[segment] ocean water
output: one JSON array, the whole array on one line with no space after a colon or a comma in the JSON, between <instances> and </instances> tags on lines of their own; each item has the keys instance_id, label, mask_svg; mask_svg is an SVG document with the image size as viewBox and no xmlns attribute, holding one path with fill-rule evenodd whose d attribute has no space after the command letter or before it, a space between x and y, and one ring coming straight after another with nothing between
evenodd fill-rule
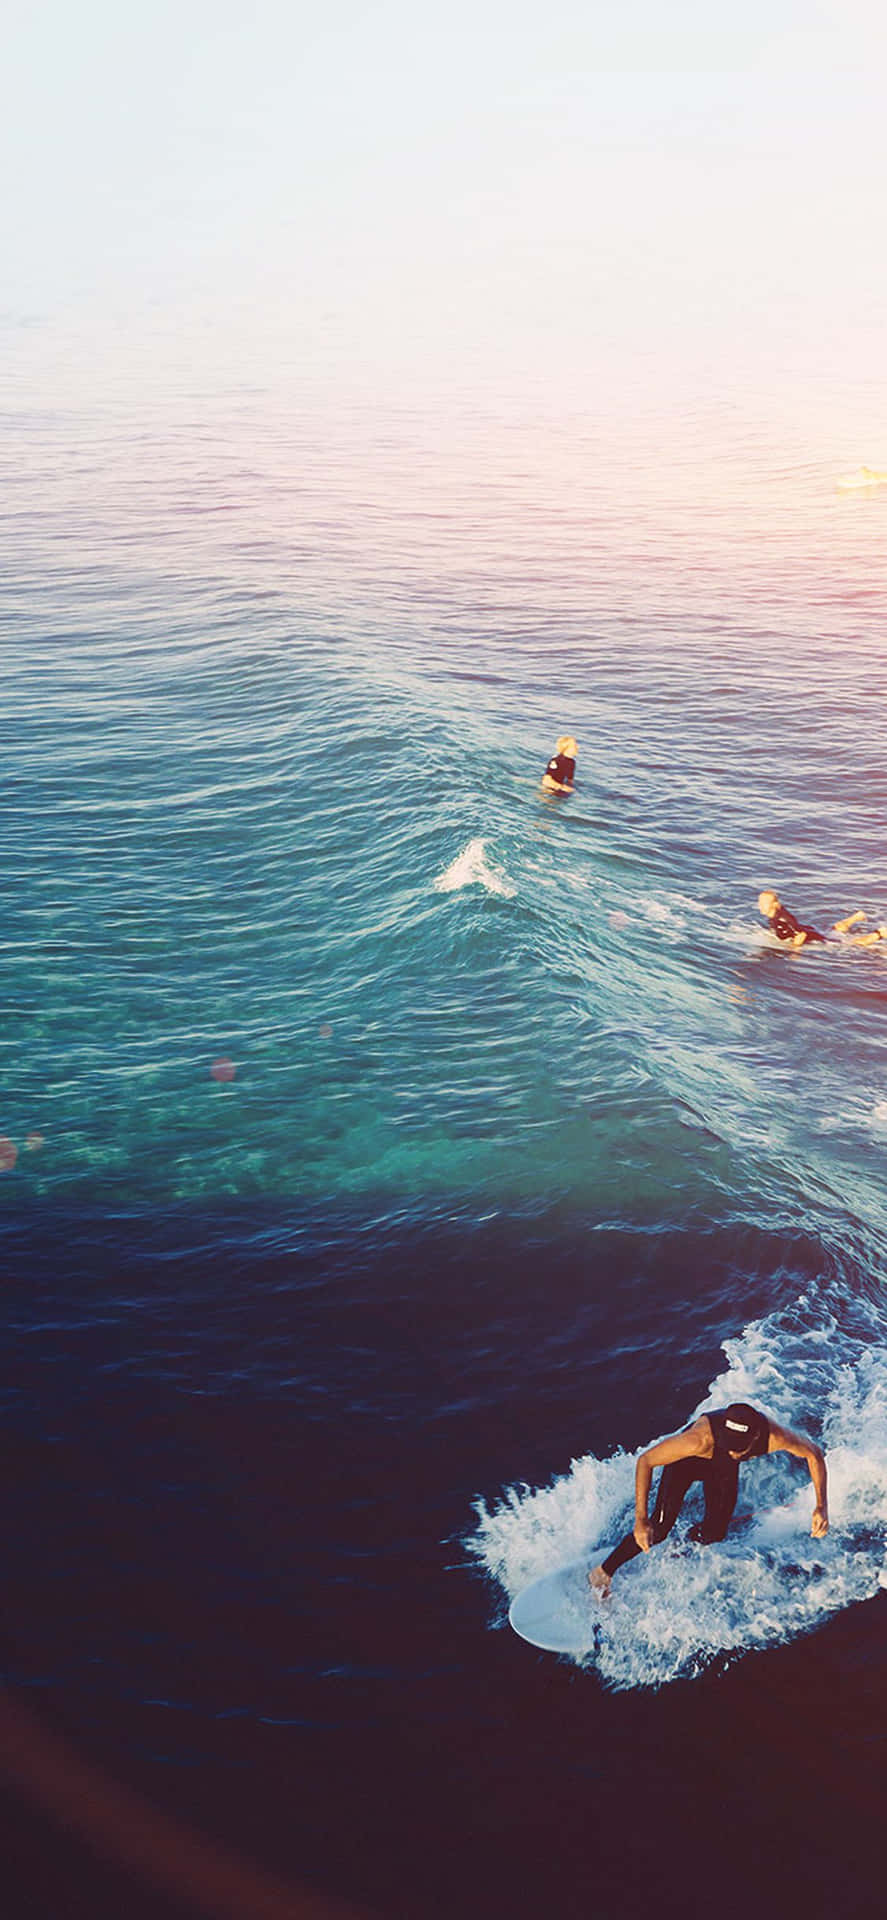
<instances>
[{"instance_id":1,"label":"ocean water","mask_svg":"<svg viewBox=\"0 0 887 1920\"><path fill-rule=\"evenodd\" d=\"M5 391L3 562L2 1246L7 1303L7 1682L107 1770L279 1874L393 1915L582 1912L639 1913L666 1828L714 1872L724 1779L701 1765L723 1727L744 1758L731 1779L778 1897L789 1872L799 1899L834 1873L863 1911L871 1890L861 1831L882 1753L887 1562L887 949L774 950L755 908L764 885L820 927L858 907L884 923L887 489L842 494L835 481L868 457L872 393L851 387L827 417L742 408L729 396L551 399L469 391L393 402L207 379L199 395L170 381L137 405L131 385L36 407ZM807 1476L784 1458L748 1468L730 1540L702 1552L675 1538L622 1576L585 1657L557 1663L501 1631L510 1598L533 1578L621 1536L639 1447L727 1398L750 1398L828 1448L833 1528L813 1542ZM815 1754L845 1823L841 1845L769 1825L742 1795L778 1759L801 1807ZM670 1784L638 1853L629 1809L659 1750L670 1753ZM560 731L580 742L575 795L543 797L538 777ZM814 1700L824 1672L842 1709L825 1756Z\"/></svg>"}]
</instances>

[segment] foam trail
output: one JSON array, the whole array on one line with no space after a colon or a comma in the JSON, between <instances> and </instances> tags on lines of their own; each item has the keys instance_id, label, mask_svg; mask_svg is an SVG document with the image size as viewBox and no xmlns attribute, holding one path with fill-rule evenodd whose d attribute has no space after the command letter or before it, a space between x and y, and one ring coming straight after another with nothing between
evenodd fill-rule
<instances>
[{"instance_id":1,"label":"foam trail","mask_svg":"<svg viewBox=\"0 0 887 1920\"><path fill-rule=\"evenodd\" d=\"M726 1542L701 1548L686 1541L686 1526L698 1513L698 1492L689 1494L682 1517L667 1541L620 1572L606 1605L589 1599L589 1649L575 1661L593 1666L611 1688L655 1686L700 1673L711 1661L782 1643L814 1629L838 1610L873 1596L887 1581L887 1352L829 1326L812 1330L801 1301L797 1312L754 1324L724 1348L728 1364L697 1411L741 1398L765 1406L781 1423L809 1430L820 1418L829 1467L830 1531L824 1541L811 1538L812 1488L803 1464L779 1454L743 1469L736 1519ZM478 1503L479 1527L467 1546L511 1601L529 1582L586 1554L590 1566L632 1526L634 1457L620 1452L605 1461L586 1456L547 1489L514 1488L493 1510Z\"/></svg>"},{"instance_id":2,"label":"foam trail","mask_svg":"<svg viewBox=\"0 0 887 1920\"><path fill-rule=\"evenodd\" d=\"M471 885L480 885L488 892L507 898L513 897L516 891L515 886L504 872L489 862L486 853L486 844L482 838L471 839L449 866L433 881L436 891L447 892L455 891Z\"/></svg>"}]
</instances>

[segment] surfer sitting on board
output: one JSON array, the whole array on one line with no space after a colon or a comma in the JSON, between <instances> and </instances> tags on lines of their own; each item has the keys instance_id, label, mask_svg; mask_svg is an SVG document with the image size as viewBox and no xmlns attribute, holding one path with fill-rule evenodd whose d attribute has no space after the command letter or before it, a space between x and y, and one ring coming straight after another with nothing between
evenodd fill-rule
<instances>
[{"instance_id":1,"label":"surfer sitting on board","mask_svg":"<svg viewBox=\"0 0 887 1920\"><path fill-rule=\"evenodd\" d=\"M542 778L542 786L545 791L556 793L571 793L574 789L575 763L578 750L574 737L565 735L559 737L556 743L555 755L550 759Z\"/></svg>"},{"instance_id":2,"label":"surfer sitting on board","mask_svg":"<svg viewBox=\"0 0 887 1920\"><path fill-rule=\"evenodd\" d=\"M828 1531L826 1460L820 1448L808 1438L776 1424L763 1413L744 1403L735 1403L723 1410L703 1414L682 1432L665 1437L640 1454L636 1468L634 1529L587 1577L592 1588L604 1597L609 1593L613 1574L626 1562L661 1542L673 1527L689 1487L697 1480L702 1483L705 1501L703 1520L690 1528L688 1537L704 1545L725 1538L736 1505L740 1462L783 1450L806 1462L816 1495L810 1534L819 1539ZM648 1501L654 1468L663 1467L652 1519L648 1517Z\"/></svg>"},{"instance_id":3,"label":"surfer sitting on board","mask_svg":"<svg viewBox=\"0 0 887 1920\"><path fill-rule=\"evenodd\" d=\"M758 895L758 909L768 921L770 930L782 943L797 947L812 943L825 943L829 936L801 923L784 907L776 893L766 889ZM879 927L873 931L852 936L849 943L861 946L873 946L887 938L887 927ZM849 935L849 929L868 918L864 912L858 911L833 925L832 934L840 936Z\"/></svg>"}]
</instances>

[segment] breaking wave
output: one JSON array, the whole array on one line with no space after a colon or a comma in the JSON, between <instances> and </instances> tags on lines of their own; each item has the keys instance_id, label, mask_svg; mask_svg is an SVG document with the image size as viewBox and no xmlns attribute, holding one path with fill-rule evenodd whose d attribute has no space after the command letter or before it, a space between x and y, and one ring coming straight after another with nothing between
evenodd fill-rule
<instances>
[{"instance_id":1,"label":"breaking wave","mask_svg":"<svg viewBox=\"0 0 887 1920\"><path fill-rule=\"evenodd\" d=\"M488 859L485 842L481 837L470 840L452 862L434 881L435 890L441 892L454 892L470 886L480 886L490 893L506 898L514 897L517 889L506 873Z\"/></svg>"},{"instance_id":2,"label":"breaking wave","mask_svg":"<svg viewBox=\"0 0 887 1920\"><path fill-rule=\"evenodd\" d=\"M812 1488L802 1464L781 1454L749 1465L742 1474L736 1519L726 1542L700 1547L686 1540L687 1525L695 1515L693 1490L668 1541L620 1571L604 1604L577 1588L570 1605L586 1608L587 1642L569 1656L614 1688L653 1687L700 1673L714 1661L777 1645L819 1626L829 1615L874 1596L887 1581L887 1356L882 1345L842 1334L834 1321L811 1330L808 1301L800 1300L792 1313L763 1320L724 1344L727 1365L696 1412L740 1398L762 1405L782 1423L820 1432L829 1467L830 1532L823 1541L811 1538ZM479 1527L467 1545L509 1603L532 1581L578 1560L592 1566L632 1525L635 1454L618 1451L606 1460L586 1455L545 1489L512 1488L496 1506L478 1505Z\"/></svg>"}]
</instances>

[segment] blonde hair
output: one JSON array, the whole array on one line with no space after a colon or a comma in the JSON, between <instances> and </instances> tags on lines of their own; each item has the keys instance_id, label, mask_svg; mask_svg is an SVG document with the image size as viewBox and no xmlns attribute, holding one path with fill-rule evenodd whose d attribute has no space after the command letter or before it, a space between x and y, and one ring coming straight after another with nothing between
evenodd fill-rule
<instances>
[{"instance_id":1,"label":"blonde hair","mask_svg":"<svg viewBox=\"0 0 887 1920\"><path fill-rule=\"evenodd\" d=\"M763 890L758 897L758 905L760 913L770 917L781 904L778 895L771 890Z\"/></svg>"},{"instance_id":2,"label":"blonde hair","mask_svg":"<svg viewBox=\"0 0 887 1920\"><path fill-rule=\"evenodd\" d=\"M574 758L578 752L576 740L571 736L565 735L559 737L557 741L555 750L557 754L564 754Z\"/></svg>"}]
</instances>

